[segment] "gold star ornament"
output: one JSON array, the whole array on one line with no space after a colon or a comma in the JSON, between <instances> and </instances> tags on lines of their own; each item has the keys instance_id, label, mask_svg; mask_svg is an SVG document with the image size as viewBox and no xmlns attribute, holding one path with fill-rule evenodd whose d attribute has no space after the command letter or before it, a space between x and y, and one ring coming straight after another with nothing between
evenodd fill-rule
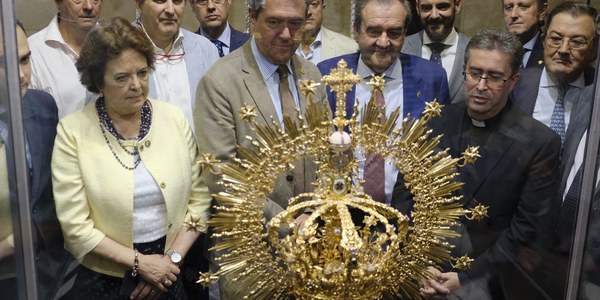
<instances>
[{"instance_id":1,"label":"gold star ornament","mask_svg":"<svg viewBox=\"0 0 600 300\"><path fill-rule=\"evenodd\" d=\"M220 174L220 171L217 165L220 161L218 160L214 154L210 154L202 153L201 156L202 156L198 162L197 163L201 165L202 170L210 170L211 173L216 174Z\"/></svg>"},{"instance_id":2,"label":"gold star ornament","mask_svg":"<svg viewBox=\"0 0 600 300\"><path fill-rule=\"evenodd\" d=\"M466 270L470 268L472 264L473 260L474 259L472 259L466 255L463 256L459 258L457 258L455 264L453 264L453 268L460 270Z\"/></svg>"},{"instance_id":3,"label":"gold star ornament","mask_svg":"<svg viewBox=\"0 0 600 300\"><path fill-rule=\"evenodd\" d=\"M256 107L249 105L245 104L240 110L239 113L242 119L250 123L251 123L255 120L256 116L257 118Z\"/></svg>"},{"instance_id":4,"label":"gold star ornament","mask_svg":"<svg viewBox=\"0 0 600 300\"><path fill-rule=\"evenodd\" d=\"M201 232L206 232L207 228L207 225L201 222L200 223L200 218L196 218L192 216L190 216L190 219L184 223L187 228L188 231Z\"/></svg>"},{"instance_id":5,"label":"gold star ornament","mask_svg":"<svg viewBox=\"0 0 600 300\"><path fill-rule=\"evenodd\" d=\"M489 207L487 206L485 206L480 203L477 206L471 210L471 216L466 218L470 220L475 220L480 221L487 217L488 217L488 212L487 214Z\"/></svg>"}]
</instances>

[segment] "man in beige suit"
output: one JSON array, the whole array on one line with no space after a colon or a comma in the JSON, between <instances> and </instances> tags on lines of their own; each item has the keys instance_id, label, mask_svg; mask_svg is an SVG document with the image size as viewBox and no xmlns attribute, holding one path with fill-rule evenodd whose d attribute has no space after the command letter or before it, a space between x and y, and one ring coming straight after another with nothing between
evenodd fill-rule
<instances>
[{"instance_id":1,"label":"man in beige suit","mask_svg":"<svg viewBox=\"0 0 600 300\"><path fill-rule=\"evenodd\" d=\"M256 122L264 124L272 124L272 119L283 127L282 116L284 111L289 111L284 105L293 101L301 111L307 107L307 100L299 92L298 80L320 80L321 76L315 65L295 55L307 14L308 0L252 0L249 7L253 36L250 42L220 59L202 79L197 90L194 116L198 143L201 152L215 154L217 159L226 162L232 157L238 156L236 145L250 146L247 136L255 137L250 124L243 119L240 113L243 107L254 107L257 115ZM296 171L280 175L263 210L268 220L286 207L289 199L297 194L311 190L311 183L315 180L314 164L302 161L294 166L304 168L303 177ZM240 299L242 295L235 295L235 284L229 284L221 278L221 299ZM207 182L212 193L221 191L217 176L209 175ZM287 81L289 88L287 95L281 92L279 70L287 66L287 80L281 79L282 86ZM326 105L324 89L320 86L314 98L316 102Z\"/></svg>"},{"instance_id":2,"label":"man in beige suit","mask_svg":"<svg viewBox=\"0 0 600 300\"><path fill-rule=\"evenodd\" d=\"M334 57L355 52L358 50L357 43L352 39L346 36L328 29L322 26L323 14L325 7L325 0L310 0L307 20L304 29L300 46L295 53L315 64L315 65L324 60Z\"/></svg>"}]
</instances>

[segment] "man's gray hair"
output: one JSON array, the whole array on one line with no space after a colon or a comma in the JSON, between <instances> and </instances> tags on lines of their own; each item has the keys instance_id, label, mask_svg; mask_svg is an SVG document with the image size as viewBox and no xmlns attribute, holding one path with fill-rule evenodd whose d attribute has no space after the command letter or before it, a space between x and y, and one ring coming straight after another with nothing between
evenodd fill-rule
<instances>
[{"instance_id":1,"label":"man's gray hair","mask_svg":"<svg viewBox=\"0 0 600 300\"><path fill-rule=\"evenodd\" d=\"M466 49L465 56L465 66L470 58L470 50L475 49L490 51L496 50L502 53L510 55L512 59L511 66L512 73L515 74L519 69L522 62L524 52L522 44L516 35L501 29L493 29L489 30L482 30L476 33L472 38Z\"/></svg>"},{"instance_id":2,"label":"man's gray hair","mask_svg":"<svg viewBox=\"0 0 600 300\"><path fill-rule=\"evenodd\" d=\"M248 8L253 11L255 17L257 17L259 13L262 9L264 7L265 3L266 0L249 0L248 3ZM305 15L308 15L309 6L310 4L310 0L305 0L306 7L306 11Z\"/></svg>"},{"instance_id":3,"label":"man's gray hair","mask_svg":"<svg viewBox=\"0 0 600 300\"><path fill-rule=\"evenodd\" d=\"M375 2L382 6L389 6L395 2L399 2L404 6L406 13L406 17L404 26L405 32L412 20L412 11L410 3L406 0L356 0L356 3L354 19L354 27L356 31L359 31L362 23L362 11L366 5L370 2Z\"/></svg>"}]
</instances>

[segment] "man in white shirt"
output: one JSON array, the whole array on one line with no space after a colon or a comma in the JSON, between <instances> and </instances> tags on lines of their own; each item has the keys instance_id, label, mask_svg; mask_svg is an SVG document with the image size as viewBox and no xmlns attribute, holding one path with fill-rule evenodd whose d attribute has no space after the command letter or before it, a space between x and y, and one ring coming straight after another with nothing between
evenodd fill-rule
<instances>
[{"instance_id":1,"label":"man in white shirt","mask_svg":"<svg viewBox=\"0 0 600 300\"><path fill-rule=\"evenodd\" d=\"M525 51L523 59L522 67L527 68L535 66L541 66L543 63L543 54L544 48L542 39L539 37L548 6L547 0L503 0L503 11L505 27L510 32L518 36L523 46Z\"/></svg>"},{"instance_id":2,"label":"man in white shirt","mask_svg":"<svg viewBox=\"0 0 600 300\"><path fill-rule=\"evenodd\" d=\"M544 44L544 61L543 68L528 68L521 71L521 79L514 88L511 97L516 105L520 106L523 111L556 131L561 136L564 145L566 136L570 133L571 112L578 110L577 105L584 105L586 101L592 101L592 99L584 99L580 96L583 89L593 83L594 73L590 65L595 57L597 40L595 19L598 14L595 8L584 4L567 2L559 5L550 12L546 31L541 37Z\"/></svg>"},{"instance_id":3,"label":"man in white shirt","mask_svg":"<svg viewBox=\"0 0 600 300\"><path fill-rule=\"evenodd\" d=\"M208 70L219 58L217 50L209 40L199 35L181 28L186 1L180 0L155 1L149 0L136 0L137 8L139 17L137 22L147 34L154 46L155 60L155 70L151 73L149 97L174 104L182 110L193 130L194 126L192 114L194 107L194 102L197 86L200 80Z\"/></svg>"},{"instance_id":4,"label":"man in white shirt","mask_svg":"<svg viewBox=\"0 0 600 300\"><path fill-rule=\"evenodd\" d=\"M251 36L247 34L236 30L227 22L228 15L231 5L231 0L189 0L196 17L200 23L200 28L195 32L211 40L217 49L221 57L235 50L244 44Z\"/></svg>"},{"instance_id":5,"label":"man in white shirt","mask_svg":"<svg viewBox=\"0 0 600 300\"><path fill-rule=\"evenodd\" d=\"M90 92L80 83L79 74L75 66L82 45L88 32L95 27L100 14L102 0L84 0L80 1L62 0L55 0L58 12L49 25L29 38L29 45L32 53L31 58L31 88L46 91L54 97L57 105L60 118L83 107L87 103L95 99L99 96Z\"/></svg>"},{"instance_id":6,"label":"man in white shirt","mask_svg":"<svg viewBox=\"0 0 600 300\"><path fill-rule=\"evenodd\" d=\"M417 0L417 11L424 29L417 33L407 37L402 50L403 53L419 56L441 64L446 72L449 82L450 96L453 103L464 101L465 96L463 92L464 80L462 73L463 69L464 55L466 47L470 39L462 33L458 33L454 27L455 15L460 12L462 0Z\"/></svg>"},{"instance_id":7,"label":"man in white shirt","mask_svg":"<svg viewBox=\"0 0 600 300\"><path fill-rule=\"evenodd\" d=\"M296 49L296 54L315 64L327 59L349 53L356 52L358 47L355 41L346 36L330 30L322 26L323 14L325 7L325 0L311 0L309 5L308 16L305 25L300 46Z\"/></svg>"}]
</instances>

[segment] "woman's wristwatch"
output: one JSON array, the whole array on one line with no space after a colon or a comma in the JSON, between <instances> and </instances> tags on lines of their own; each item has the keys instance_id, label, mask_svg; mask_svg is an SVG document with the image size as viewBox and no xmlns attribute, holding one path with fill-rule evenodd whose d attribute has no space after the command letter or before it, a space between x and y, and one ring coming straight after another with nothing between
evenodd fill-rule
<instances>
[{"instance_id":1,"label":"woman's wristwatch","mask_svg":"<svg viewBox=\"0 0 600 300\"><path fill-rule=\"evenodd\" d=\"M166 253L170 258L171 262L177 265L181 265L179 264L181 263L183 258L181 253L175 250L172 249L166 252L168 253Z\"/></svg>"}]
</instances>

